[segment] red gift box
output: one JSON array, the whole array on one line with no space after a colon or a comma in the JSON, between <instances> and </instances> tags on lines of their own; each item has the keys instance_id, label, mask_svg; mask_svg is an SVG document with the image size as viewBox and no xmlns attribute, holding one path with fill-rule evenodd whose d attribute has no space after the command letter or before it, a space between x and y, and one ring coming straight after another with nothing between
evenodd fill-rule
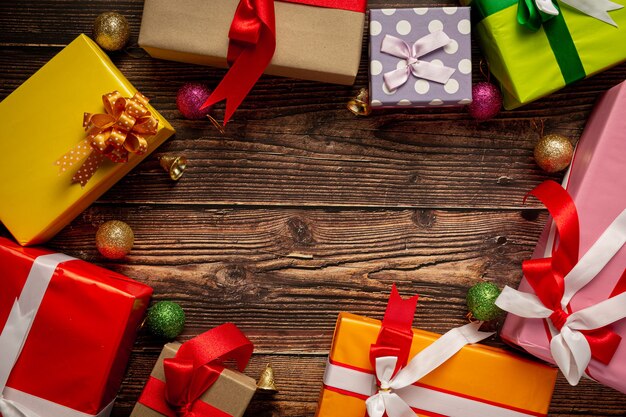
<instances>
[{"instance_id":1,"label":"red gift box","mask_svg":"<svg viewBox=\"0 0 626 417\"><path fill-rule=\"evenodd\" d=\"M109 414L121 382L134 340L152 293L152 288L121 275L79 260L41 248L24 248L5 238L0 238L0 275L3 279L3 287L0 295L0 413L18 410L29 417L33 412L40 417L85 417L90 415L105 416Z\"/></svg>"}]
</instances>

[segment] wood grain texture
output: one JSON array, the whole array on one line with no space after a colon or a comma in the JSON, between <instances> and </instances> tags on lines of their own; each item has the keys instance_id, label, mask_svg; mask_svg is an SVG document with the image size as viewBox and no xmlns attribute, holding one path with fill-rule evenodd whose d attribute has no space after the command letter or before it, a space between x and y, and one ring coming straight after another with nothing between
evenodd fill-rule
<instances>
[{"instance_id":1,"label":"wood grain texture","mask_svg":"<svg viewBox=\"0 0 626 417\"><path fill-rule=\"evenodd\" d=\"M189 319L181 341L228 320L237 323L255 343L256 351L247 373L255 378L267 362L272 362L281 393L274 397L255 397L246 416L313 416L337 313L344 310L377 318L382 316L391 283L396 282L404 294L420 293L415 326L440 333L464 321L466 288L482 279L515 286L521 277L520 263L530 255L548 216L534 200L523 206L522 197L544 178L561 179L541 172L534 163L531 150L540 135L531 123L543 121L545 130L577 139L599 94L626 78L626 65L620 65L521 109L502 113L492 121L476 124L463 109L383 110L367 118L356 118L344 109L346 101L367 83L366 42L356 84L349 87L263 76L222 136L208 122L184 120L175 107L175 93L184 82L199 81L215 86L224 74L223 70L150 59L136 46L111 55L115 64L173 125L178 133L155 153L185 154L191 164L180 182L172 184L153 157L146 160L52 240L48 246L117 271L153 286L156 300L171 299L182 304ZM129 19L132 29L131 43L136 42L143 4L140 0L23 0L0 2L0 98L4 98L81 32L89 33L94 19L102 11L118 10ZM549 416L626 416L626 396L587 380L573 388L559 377ZM113 416L128 416L159 354L162 342L142 332L138 338ZM124 261L107 261L96 252L93 241L97 226L109 219L123 219L133 227L137 240L132 254ZM415 1L369 0L369 7L415 7ZM455 5L455 0L421 0L418 5ZM474 48L474 80L482 80L478 67L480 52ZM485 343L505 347L496 337ZM216 117L222 116L223 106L216 107Z\"/></svg>"}]
</instances>

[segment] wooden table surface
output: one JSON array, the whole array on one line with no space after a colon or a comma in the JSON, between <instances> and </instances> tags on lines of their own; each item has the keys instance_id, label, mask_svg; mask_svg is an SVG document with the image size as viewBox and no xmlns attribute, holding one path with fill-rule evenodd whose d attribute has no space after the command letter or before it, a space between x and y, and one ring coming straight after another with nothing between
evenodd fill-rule
<instances>
[{"instance_id":1,"label":"wooden table surface","mask_svg":"<svg viewBox=\"0 0 626 417\"><path fill-rule=\"evenodd\" d=\"M621 65L516 111L504 112L492 121L478 124L463 109L389 110L361 119L345 110L345 102L367 83L366 43L357 83L350 87L264 76L250 94L223 136L206 121L186 121L176 109L175 94L184 82L203 81L214 87L224 74L223 70L150 59L136 45L143 5L140 0L7 0L0 2L0 98L4 98L80 33L90 33L95 16L104 11L119 11L131 21L133 49L110 54L117 66L173 125L178 133L156 151L155 155L178 154L189 158L189 168L178 183L171 182L154 157L149 157L53 239L48 246L128 275L155 288L154 300L172 300L182 305L188 318L182 341L224 322L236 322L257 347L247 373L255 378L268 361L273 364L280 393L272 399L257 397L253 401L246 416L313 416L336 318L341 310L381 319L392 282L397 283L403 295L420 294L415 326L440 333L465 322L465 294L471 285L483 280L516 286L521 278L520 263L530 256L548 215L536 201L522 206L523 195L546 178L561 180L561 175L546 175L536 166L531 153L539 135L531 122L544 120L546 132L560 133L577 141L598 95L626 78L626 65ZM559 376L549 416L626 416L626 395L587 380L572 388ZM113 416L128 416L160 352L162 341L142 333L138 338ZM136 237L133 252L124 261L109 261L100 256L94 245L95 230L104 220L121 219L133 227ZM455 1L370 0L370 7L455 5ZM474 81L481 81L478 48L474 49ZM494 337L486 344L502 346ZM215 116L224 115L220 105Z\"/></svg>"}]
</instances>

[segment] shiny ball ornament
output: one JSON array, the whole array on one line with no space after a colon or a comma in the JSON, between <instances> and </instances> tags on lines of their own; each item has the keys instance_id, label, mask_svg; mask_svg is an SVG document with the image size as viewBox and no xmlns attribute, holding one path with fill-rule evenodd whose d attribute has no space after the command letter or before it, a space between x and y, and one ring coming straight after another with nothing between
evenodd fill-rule
<instances>
[{"instance_id":1,"label":"shiny ball ornament","mask_svg":"<svg viewBox=\"0 0 626 417\"><path fill-rule=\"evenodd\" d=\"M125 17L118 13L114 12L106 12L99 15L94 22L93 32L93 36L97 44L104 49L108 51L117 51L122 49L126 44L130 37L130 27Z\"/></svg>"},{"instance_id":2,"label":"shiny ball ornament","mask_svg":"<svg viewBox=\"0 0 626 417\"><path fill-rule=\"evenodd\" d=\"M114 220L103 223L98 229L96 235L96 244L97 248L102 255L109 259L119 259L125 257L132 249L134 242L134 234L129 225L121 221Z\"/></svg>"},{"instance_id":3,"label":"shiny ball ornament","mask_svg":"<svg viewBox=\"0 0 626 417\"><path fill-rule=\"evenodd\" d=\"M478 320L485 321L493 320L498 318L504 313L499 307L495 305L495 301L502 291L494 284L489 282L481 282L471 287L467 294L467 305L472 317Z\"/></svg>"},{"instance_id":4,"label":"shiny ball ornament","mask_svg":"<svg viewBox=\"0 0 626 417\"><path fill-rule=\"evenodd\" d=\"M201 110L200 108L209 97L212 91L205 85L200 83L187 83L180 88L177 94L176 104L179 110L184 117L188 119L205 119L211 110L211 106L208 107Z\"/></svg>"},{"instance_id":5,"label":"shiny ball ornament","mask_svg":"<svg viewBox=\"0 0 626 417\"><path fill-rule=\"evenodd\" d=\"M494 84L487 82L481 82L474 85L472 89L472 102L467 106L469 114L477 121L485 121L493 118L500 112L503 101L501 92Z\"/></svg>"},{"instance_id":6,"label":"shiny ball ornament","mask_svg":"<svg viewBox=\"0 0 626 417\"><path fill-rule=\"evenodd\" d=\"M183 309L176 303L169 301L160 301L153 305L148 311L145 324L150 332L155 336L166 339L171 340L178 336L182 331L185 324L185 315Z\"/></svg>"},{"instance_id":7,"label":"shiny ball ornament","mask_svg":"<svg viewBox=\"0 0 626 417\"><path fill-rule=\"evenodd\" d=\"M534 156L536 161L540 168L549 173L554 173L559 172L567 168L572 160L574 148L570 140L563 136L555 134L548 134L540 139L534 149Z\"/></svg>"}]
</instances>

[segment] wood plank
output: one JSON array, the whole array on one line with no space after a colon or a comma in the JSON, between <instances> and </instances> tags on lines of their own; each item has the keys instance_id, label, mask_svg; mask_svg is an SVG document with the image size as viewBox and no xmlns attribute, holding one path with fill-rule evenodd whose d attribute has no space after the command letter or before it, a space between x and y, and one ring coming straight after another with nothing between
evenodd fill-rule
<instances>
[{"instance_id":1,"label":"wood plank","mask_svg":"<svg viewBox=\"0 0 626 417\"><path fill-rule=\"evenodd\" d=\"M188 324L185 335L194 335L227 319L234 321L256 338L258 348L265 352L318 352L327 347L338 311L382 315L391 284L396 281L403 291L421 293L423 307L418 310L418 321L423 328L441 332L465 320L464 297L468 287L481 280L516 286L521 276L520 265L531 253L546 218L544 213L532 220L525 220L519 212L507 211L273 209L208 209L191 206L120 206L98 205L90 208L51 242L50 247L122 273L152 286L155 290L155 300L166 298L181 302L188 314ZM98 225L109 219L123 219L135 230L136 242L132 253L123 261L104 260L95 249L93 239ZM328 339L311 338L311 334L325 335Z\"/></svg>"}]
</instances>

